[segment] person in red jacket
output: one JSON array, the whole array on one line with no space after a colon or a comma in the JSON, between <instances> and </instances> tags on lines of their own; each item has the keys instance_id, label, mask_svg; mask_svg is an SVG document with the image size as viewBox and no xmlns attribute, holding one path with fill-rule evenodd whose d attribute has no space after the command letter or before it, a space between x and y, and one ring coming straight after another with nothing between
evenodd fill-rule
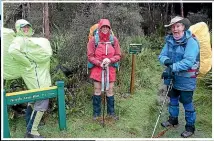
<instances>
[{"instance_id":1,"label":"person in red jacket","mask_svg":"<svg viewBox=\"0 0 214 141\"><path fill-rule=\"evenodd\" d=\"M115 115L114 108L114 98L113 89L114 83L116 80L116 68L112 65L115 63L119 61L121 57L121 54L120 47L118 39L114 36L111 35L110 31L111 29L110 23L108 19L101 19L99 22L98 29L98 33L96 37L96 35L90 40L89 41L87 45L87 51L88 61L94 65L93 69L92 67L91 69L90 78L94 80L94 85L93 106L93 119L97 121L97 118L101 116L101 99L102 77L102 71L105 66L107 73L106 77L109 82L109 84L106 92L107 94L107 114L114 119L116 120L119 118ZM113 37L114 42L114 44L111 44L110 40L111 36ZM96 44L97 37L99 40L98 44Z\"/></svg>"}]
</instances>

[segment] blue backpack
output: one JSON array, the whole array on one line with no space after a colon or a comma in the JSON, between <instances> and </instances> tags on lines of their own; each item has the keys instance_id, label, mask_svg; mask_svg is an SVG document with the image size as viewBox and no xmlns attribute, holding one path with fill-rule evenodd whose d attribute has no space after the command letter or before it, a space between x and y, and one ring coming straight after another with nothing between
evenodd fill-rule
<instances>
[{"instance_id":1,"label":"blue backpack","mask_svg":"<svg viewBox=\"0 0 214 141\"><path fill-rule=\"evenodd\" d=\"M97 47L100 42L98 41L100 41L98 31L98 29L96 29L93 34L94 34L95 40L95 48L97 48ZM107 45L107 43L111 43L114 48L114 37L111 33L110 37L109 42L105 42ZM93 68L94 67L94 63L93 65L92 63L88 61L87 66L89 69ZM116 68L119 69L119 62L117 62L111 65L112 66Z\"/></svg>"}]
</instances>

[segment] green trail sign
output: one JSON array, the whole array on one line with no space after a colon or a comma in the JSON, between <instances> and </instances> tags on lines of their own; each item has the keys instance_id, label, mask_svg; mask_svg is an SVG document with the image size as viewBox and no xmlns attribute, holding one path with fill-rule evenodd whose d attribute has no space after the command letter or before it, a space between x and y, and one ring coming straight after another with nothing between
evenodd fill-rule
<instances>
[{"instance_id":1,"label":"green trail sign","mask_svg":"<svg viewBox=\"0 0 214 141\"><path fill-rule=\"evenodd\" d=\"M129 54L134 54L141 53L142 48L142 44L130 44L129 47Z\"/></svg>"},{"instance_id":2,"label":"green trail sign","mask_svg":"<svg viewBox=\"0 0 214 141\"><path fill-rule=\"evenodd\" d=\"M52 98L57 97L58 101L58 106L59 112L58 110L59 122L59 126L60 130L62 130L66 129L66 122L65 103L64 86L64 82L62 81L57 81L56 84L57 86L50 87L38 89L35 89L24 91L10 93L6 93L4 89L4 97L3 101L4 107L4 117L3 122L4 120L3 126L4 128L3 133L3 137L5 138L9 138L10 136L9 124L8 117L8 108L7 110L8 105L20 104L21 103L34 102L38 100L40 100Z\"/></svg>"}]
</instances>

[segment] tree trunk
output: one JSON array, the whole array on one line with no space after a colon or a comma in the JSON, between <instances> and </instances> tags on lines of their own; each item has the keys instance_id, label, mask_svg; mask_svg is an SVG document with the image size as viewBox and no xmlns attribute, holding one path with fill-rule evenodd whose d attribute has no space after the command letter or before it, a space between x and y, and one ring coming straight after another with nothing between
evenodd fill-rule
<instances>
[{"instance_id":1,"label":"tree trunk","mask_svg":"<svg viewBox=\"0 0 214 141\"><path fill-rule=\"evenodd\" d=\"M30 14L30 3L27 3L27 15L29 18Z\"/></svg>"},{"instance_id":2,"label":"tree trunk","mask_svg":"<svg viewBox=\"0 0 214 141\"><path fill-rule=\"evenodd\" d=\"M174 16L174 6L172 2L171 5L171 16Z\"/></svg>"},{"instance_id":3,"label":"tree trunk","mask_svg":"<svg viewBox=\"0 0 214 141\"><path fill-rule=\"evenodd\" d=\"M181 16L184 17L183 4L182 0L181 0L181 4L180 2L181 8Z\"/></svg>"},{"instance_id":4,"label":"tree trunk","mask_svg":"<svg viewBox=\"0 0 214 141\"><path fill-rule=\"evenodd\" d=\"M150 17L149 15L151 26L151 31L149 32L153 32L155 29L154 23L153 12L152 12L150 3L148 3L148 7L149 11L148 10Z\"/></svg>"},{"instance_id":5,"label":"tree trunk","mask_svg":"<svg viewBox=\"0 0 214 141\"><path fill-rule=\"evenodd\" d=\"M166 12L164 20L164 23L166 23L168 19L168 13L169 3L167 2L166 8Z\"/></svg>"},{"instance_id":6,"label":"tree trunk","mask_svg":"<svg viewBox=\"0 0 214 141\"><path fill-rule=\"evenodd\" d=\"M43 34L45 38L49 39L50 37L49 21L49 8L48 3L44 3L43 6Z\"/></svg>"},{"instance_id":7,"label":"tree trunk","mask_svg":"<svg viewBox=\"0 0 214 141\"><path fill-rule=\"evenodd\" d=\"M22 9L22 19L26 19L27 15L26 7L26 3L22 3L21 5Z\"/></svg>"}]
</instances>

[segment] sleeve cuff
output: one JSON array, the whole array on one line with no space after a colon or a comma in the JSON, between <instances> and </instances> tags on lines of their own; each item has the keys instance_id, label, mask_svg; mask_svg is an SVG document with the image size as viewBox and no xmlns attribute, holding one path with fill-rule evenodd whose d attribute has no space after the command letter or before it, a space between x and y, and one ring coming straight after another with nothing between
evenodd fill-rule
<instances>
[{"instance_id":1,"label":"sleeve cuff","mask_svg":"<svg viewBox=\"0 0 214 141\"><path fill-rule=\"evenodd\" d=\"M101 64L101 63L98 59L96 62L97 67L98 66L102 65Z\"/></svg>"},{"instance_id":2,"label":"sleeve cuff","mask_svg":"<svg viewBox=\"0 0 214 141\"><path fill-rule=\"evenodd\" d=\"M115 61L115 59L114 58L110 58L111 63L114 63Z\"/></svg>"}]
</instances>

